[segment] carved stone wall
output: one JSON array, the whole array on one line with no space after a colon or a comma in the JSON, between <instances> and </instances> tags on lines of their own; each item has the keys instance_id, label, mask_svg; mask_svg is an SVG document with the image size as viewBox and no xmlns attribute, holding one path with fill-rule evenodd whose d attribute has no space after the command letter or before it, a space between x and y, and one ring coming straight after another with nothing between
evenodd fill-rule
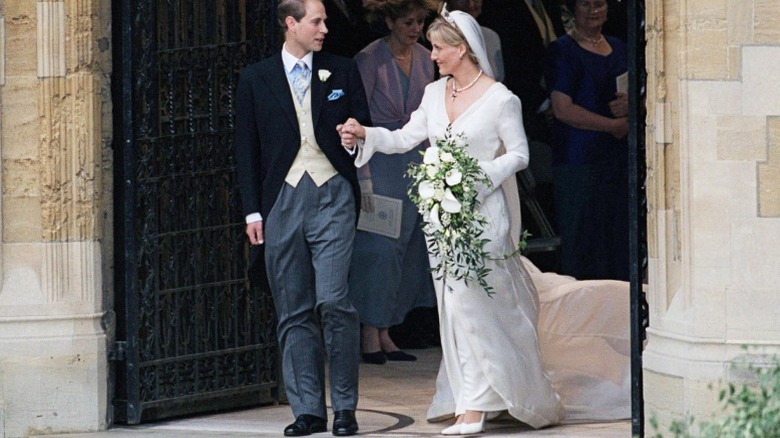
<instances>
[{"instance_id":1,"label":"carved stone wall","mask_svg":"<svg viewBox=\"0 0 780 438\"><path fill-rule=\"evenodd\" d=\"M780 27L780 2L769 0L660 0L647 2L648 141L648 180L651 326L644 356L646 419L655 416L664 424L691 414L701 421L718 409L717 393L707 386L730 380L730 364L743 354L742 345L754 346L752 353L771 354L780 351L780 322L778 318L780 271L780 129Z\"/></svg>"},{"instance_id":2,"label":"carved stone wall","mask_svg":"<svg viewBox=\"0 0 780 438\"><path fill-rule=\"evenodd\" d=\"M112 227L111 164L110 44L111 0L51 1L1 0L0 4L4 57L0 62L0 149L2 192L1 214L2 222L0 309L0 438L25 436L42 431L86 431L106 428L108 417L108 375L106 349L112 301ZM52 398L52 387L58 395Z\"/></svg>"}]
</instances>

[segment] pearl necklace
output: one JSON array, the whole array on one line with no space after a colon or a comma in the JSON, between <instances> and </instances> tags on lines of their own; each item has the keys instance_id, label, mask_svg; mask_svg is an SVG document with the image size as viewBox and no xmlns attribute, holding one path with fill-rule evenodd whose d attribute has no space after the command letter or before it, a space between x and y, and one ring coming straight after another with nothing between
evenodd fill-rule
<instances>
[{"instance_id":1,"label":"pearl necklace","mask_svg":"<svg viewBox=\"0 0 780 438\"><path fill-rule=\"evenodd\" d=\"M594 47L600 43L604 40L604 38L603 34L600 34L598 38L593 39L588 37L584 35L576 28L574 30L581 40L584 40L591 43Z\"/></svg>"},{"instance_id":2,"label":"pearl necklace","mask_svg":"<svg viewBox=\"0 0 780 438\"><path fill-rule=\"evenodd\" d=\"M408 53L407 53L404 55L400 55L393 53L394 58L399 60L403 60L410 59L412 54L412 50L410 46Z\"/></svg>"},{"instance_id":3,"label":"pearl necklace","mask_svg":"<svg viewBox=\"0 0 780 438\"><path fill-rule=\"evenodd\" d=\"M476 83L483 74L483 70L481 68L478 74L469 84L462 88L458 89L455 86L455 80L453 76L452 80L452 84L451 101L454 101L457 96L457 94L469 89Z\"/></svg>"},{"instance_id":4,"label":"pearl necklace","mask_svg":"<svg viewBox=\"0 0 780 438\"><path fill-rule=\"evenodd\" d=\"M385 38L385 41L390 51L395 59L401 60L405 60L411 58L412 52L412 47L410 46L409 45L407 53L403 55L397 54L394 52L390 43L389 38Z\"/></svg>"}]
</instances>

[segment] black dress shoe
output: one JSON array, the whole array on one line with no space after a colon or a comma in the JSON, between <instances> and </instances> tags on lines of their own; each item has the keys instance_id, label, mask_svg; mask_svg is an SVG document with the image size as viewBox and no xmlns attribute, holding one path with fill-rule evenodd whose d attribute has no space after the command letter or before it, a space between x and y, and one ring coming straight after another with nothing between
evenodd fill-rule
<instances>
[{"instance_id":1,"label":"black dress shoe","mask_svg":"<svg viewBox=\"0 0 780 438\"><path fill-rule=\"evenodd\" d=\"M313 434L311 433L325 432L327 429L327 423L325 419L315 416L306 414L302 414L297 417L294 423L287 426L284 431L284 436L305 436Z\"/></svg>"},{"instance_id":2,"label":"black dress shoe","mask_svg":"<svg viewBox=\"0 0 780 438\"><path fill-rule=\"evenodd\" d=\"M348 436L355 435L358 431L358 424L355 416L355 412L351 410L342 410L334 413L333 429L332 432L334 436Z\"/></svg>"},{"instance_id":3,"label":"black dress shoe","mask_svg":"<svg viewBox=\"0 0 780 438\"><path fill-rule=\"evenodd\" d=\"M392 361L416 361L417 357L413 355L404 352L400 350L396 350L398 351L386 352L385 353L387 360Z\"/></svg>"},{"instance_id":4,"label":"black dress shoe","mask_svg":"<svg viewBox=\"0 0 780 438\"><path fill-rule=\"evenodd\" d=\"M364 362L370 364L379 364L377 365L386 364L387 358L384 352L380 350L380 351L369 353L363 353L362 356Z\"/></svg>"}]
</instances>

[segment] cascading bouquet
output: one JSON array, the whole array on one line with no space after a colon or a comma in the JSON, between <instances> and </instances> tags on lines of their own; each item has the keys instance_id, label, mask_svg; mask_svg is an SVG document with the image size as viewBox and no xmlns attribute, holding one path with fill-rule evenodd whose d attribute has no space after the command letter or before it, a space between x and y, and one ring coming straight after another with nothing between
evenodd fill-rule
<instances>
[{"instance_id":1,"label":"cascading bouquet","mask_svg":"<svg viewBox=\"0 0 780 438\"><path fill-rule=\"evenodd\" d=\"M491 270L484 265L489 256L484 246L489 240L482 237L488 220L477 211L479 204L477 197L479 186L491 187L492 183L479 165L478 160L467 153L464 134L453 135L448 127L445 135L424 151L422 163L411 163L406 174L413 180L408 189L409 198L414 202L423 218L423 230L428 241L429 249L440 261L432 270L440 274L446 283L447 278L457 280L476 281L490 297L495 292L487 282L486 277Z\"/></svg>"}]
</instances>

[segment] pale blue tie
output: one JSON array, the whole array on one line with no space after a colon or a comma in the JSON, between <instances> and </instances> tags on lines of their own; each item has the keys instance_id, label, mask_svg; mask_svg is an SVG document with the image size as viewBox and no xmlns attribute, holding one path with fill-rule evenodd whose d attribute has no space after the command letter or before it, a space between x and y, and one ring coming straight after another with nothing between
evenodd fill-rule
<instances>
[{"instance_id":1,"label":"pale blue tie","mask_svg":"<svg viewBox=\"0 0 780 438\"><path fill-rule=\"evenodd\" d=\"M303 101L310 84L311 72L305 62L301 61L298 61L290 74L292 87L296 98L301 106L303 105Z\"/></svg>"}]
</instances>

